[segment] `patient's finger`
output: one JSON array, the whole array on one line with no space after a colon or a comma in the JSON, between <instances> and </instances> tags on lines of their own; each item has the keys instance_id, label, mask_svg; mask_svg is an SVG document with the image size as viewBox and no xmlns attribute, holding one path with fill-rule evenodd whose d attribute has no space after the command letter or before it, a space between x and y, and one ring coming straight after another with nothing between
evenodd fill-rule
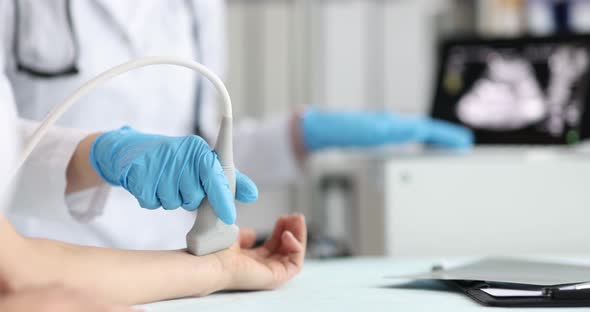
<instances>
[{"instance_id":1,"label":"patient's finger","mask_svg":"<svg viewBox=\"0 0 590 312\"><path fill-rule=\"evenodd\" d=\"M289 277L290 278L296 274L302 269L303 265L305 252L304 248L299 241L295 238L291 232L285 231L282 236L282 242L281 251L285 253L285 257L283 261L283 264L287 270Z\"/></svg>"},{"instance_id":2,"label":"patient's finger","mask_svg":"<svg viewBox=\"0 0 590 312\"><path fill-rule=\"evenodd\" d=\"M306 227L305 218L302 214L293 214L295 215L290 215L287 221L284 229L289 231L293 234L295 238L305 246L307 239L307 231Z\"/></svg>"},{"instance_id":3,"label":"patient's finger","mask_svg":"<svg viewBox=\"0 0 590 312\"><path fill-rule=\"evenodd\" d=\"M282 240L282 251L288 254L295 253L299 253L303 251L303 247L301 243L296 239L292 232L288 231L284 231L281 238Z\"/></svg>"},{"instance_id":4,"label":"patient's finger","mask_svg":"<svg viewBox=\"0 0 590 312\"><path fill-rule=\"evenodd\" d=\"M242 228L240 229L239 238L239 243L241 248L250 248L255 245L256 239L256 232L251 229L246 228Z\"/></svg>"},{"instance_id":5,"label":"patient's finger","mask_svg":"<svg viewBox=\"0 0 590 312\"><path fill-rule=\"evenodd\" d=\"M276 223L270 238L265 242L264 247L270 251L270 252L274 252L276 249L280 247L281 241L281 236L284 231L288 216L284 216L280 218L279 218Z\"/></svg>"}]
</instances>

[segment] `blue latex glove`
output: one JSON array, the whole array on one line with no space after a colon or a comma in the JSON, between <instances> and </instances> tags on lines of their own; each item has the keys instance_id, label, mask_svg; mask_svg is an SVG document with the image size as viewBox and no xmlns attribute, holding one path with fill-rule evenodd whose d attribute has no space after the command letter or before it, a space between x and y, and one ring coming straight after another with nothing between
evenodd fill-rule
<instances>
[{"instance_id":1,"label":"blue latex glove","mask_svg":"<svg viewBox=\"0 0 590 312\"><path fill-rule=\"evenodd\" d=\"M235 203L222 168L215 153L203 139L197 136L175 137L143 134L126 126L121 129L105 133L96 139L90 151L90 161L94 169L105 181L115 186L121 186L137 198L141 207L149 209L163 208L169 210L181 207L189 211L195 211L206 195L217 216L226 224L234 224L236 217ZM246 203L256 201L258 194L256 185L246 176L236 170L236 199Z\"/></svg>"},{"instance_id":2,"label":"blue latex glove","mask_svg":"<svg viewBox=\"0 0 590 312\"><path fill-rule=\"evenodd\" d=\"M312 152L328 148L357 147L374 147L391 144L400 144L410 142L421 142L449 148L462 149L468 149L472 147L474 140L472 132L466 128L446 122L423 117L404 117L385 112L378 113L366 112L324 112L309 110L303 115L301 125L303 142L308 151Z\"/></svg>"}]
</instances>

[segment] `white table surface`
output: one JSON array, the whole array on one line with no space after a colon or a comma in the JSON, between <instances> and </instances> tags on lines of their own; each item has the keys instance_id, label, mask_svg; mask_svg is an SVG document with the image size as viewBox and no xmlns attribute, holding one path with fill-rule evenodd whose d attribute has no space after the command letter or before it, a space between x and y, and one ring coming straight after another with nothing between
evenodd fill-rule
<instances>
[{"instance_id":1,"label":"white table surface","mask_svg":"<svg viewBox=\"0 0 590 312\"><path fill-rule=\"evenodd\" d=\"M401 275L421 272L430 269L432 265L438 263L434 260L404 260L357 258L358 259L327 261L307 261L303 270L296 278L280 289L272 291L239 293L221 293L202 298L185 299L160 302L140 307L147 312L240 311L308 312L315 311L415 311L486 311L503 309L484 307L479 305L466 296L451 290L439 283L427 281L410 283L406 281L386 279L387 275ZM544 311L575 311L588 310L588 308L552 309L529 309L510 309L510 311L525 311L529 312Z\"/></svg>"}]
</instances>

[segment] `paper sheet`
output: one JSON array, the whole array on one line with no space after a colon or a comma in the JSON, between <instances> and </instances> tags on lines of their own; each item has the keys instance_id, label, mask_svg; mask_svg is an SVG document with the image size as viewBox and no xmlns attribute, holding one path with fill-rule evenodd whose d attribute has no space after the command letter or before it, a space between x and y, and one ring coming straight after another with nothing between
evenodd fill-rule
<instances>
[{"instance_id":1,"label":"paper sheet","mask_svg":"<svg viewBox=\"0 0 590 312\"><path fill-rule=\"evenodd\" d=\"M492 296L497 297L543 297L543 290L523 290L513 289L491 288L484 288L480 290Z\"/></svg>"}]
</instances>

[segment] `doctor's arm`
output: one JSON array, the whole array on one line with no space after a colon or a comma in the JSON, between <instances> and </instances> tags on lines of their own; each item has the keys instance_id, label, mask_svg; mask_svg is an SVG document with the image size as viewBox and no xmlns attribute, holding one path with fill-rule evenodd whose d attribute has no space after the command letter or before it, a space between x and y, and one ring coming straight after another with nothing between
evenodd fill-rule
<instances>
[{"instance_id":1,"label":"doctor's arm","mask_svg":"<svg viewBox=\"0 0 590 312\"><path fill-rule=\"evenodd\" d=\"M347 149L366 150L377 147L413 143L422 143L439 148L463 151L468 150L472 147L474 140L472 132L466 128L443 121L421 116L410 116L387 112L347 111L324 111L309 109L301 113L292 113L273 115L261 120L242 120L237 124L234 133L236 165L244 170L260 185L275 187L291 183L301 172L300 164L311 154L331 149ZM206 134L213 138L216 131L214 127L209 127Z\"/></svg>"},{"instance_id":2,"label":"doctor's arm","mask_svg":"<svg viewBox=\"0 0 590 312\"><path fill-rule=\"evenodd\" d=\"M182 208L189 211L195 211L206 196L218 216L226 224L234 224L236 217L235 199L248 204L258 198L257 186L245 175L236 170L236 194L233 196L217 155L204 139L196 135L175 137L143 133L129 127L124 127L106 133L90 135L80 141L72 156L66 171L67 181L66 192L76 192L95 185L104 181L114 186L124 188L137 199L140 206L147 209L156 209L162 207L167 210Z\"/></svg>"},{"instance_id":3,"label":"doctor's arm","mask_svg":"<svg viewBox=\"0 0 590 312\"><path fill-rule=\"evenodd\" d=\"M404 115L388 112L343 111L339 112L321 111L313 109L309 109L303 113L296 115L292 120L291 125L295 150L300 154L320 151L332 148L370 148L388 145L399 145L407 143L421 143L441 148L460 150L471 149L474 139L472 132L468 129L445 121L437 120L428 117Z\"/></svg>"},{"instance_id":4,"label":"doctor's arm","mask_svg":"<svg viewBox=\"0 0 590 312\"><path fill-rule=\"evenodd\" d=\"M57 285L70 289L76 289L92 295L99 299L119 304L137 304L175 298L201 296L223 290L260 290L277 288L297 274L303 265L306 241L305 221L301 215L292 215L278 219L271 237L262 247L251 249L255 239L254 232L242 230L239 243L227 250L201 257L192 256L183 250L169 251L131 251L77 246L46 240L28 239L17 234L5 218L0 218L0 293L17 293L24 290Z\"/></svg>"},{"instance_id":5,"label":"doctor's arm","mask_svg":"<svg viewBox=\"0 0 590 312\"><path fill-rule=\"evenodd\" d=\"M89 161L89 154L93 143L100 135L100 133L95 133L87 136L80 141L71 157L66 170L66 194L74 193L88 189L97 186L103 182L97 173L93 169Z\"/></svg>"}]
</instances>

